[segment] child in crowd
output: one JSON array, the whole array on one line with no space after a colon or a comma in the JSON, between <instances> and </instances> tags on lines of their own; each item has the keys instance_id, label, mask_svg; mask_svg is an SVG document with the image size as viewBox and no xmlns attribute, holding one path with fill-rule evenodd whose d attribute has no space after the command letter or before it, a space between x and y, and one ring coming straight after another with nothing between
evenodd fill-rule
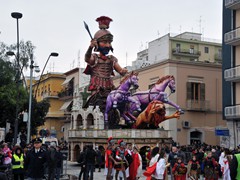
<instances>
[{"instance_id":1,"label":"child in crowd","mask_svg":"<svg viewBox=\"0 0 240 180\"><path fill-rule=\"evenodd\" d=\"M174 180L186 180L186 177L187 169L182 161L182 159L183 158L179 157L178 156L177 161L174 165L172 169L172 173L174 174Z\"/></svg>"}]
</instances>

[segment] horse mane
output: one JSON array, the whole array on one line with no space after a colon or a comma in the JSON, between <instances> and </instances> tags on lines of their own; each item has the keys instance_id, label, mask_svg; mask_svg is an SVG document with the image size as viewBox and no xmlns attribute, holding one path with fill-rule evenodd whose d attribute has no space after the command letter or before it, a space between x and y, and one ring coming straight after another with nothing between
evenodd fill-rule
<instances>
[{"instance_id":1,"label":"horse mane","mask_svg":"<svg viewBox=\"0 0 240 180\"><path fill-rule=\"evenodd\" d=\"M163 82L165 80L171 78L174 80L175 80L175 77L172 75L167 75L163 77L158 80L155 84L159 84Z\"/></svg>"},{"instance_id":2,"label":"horse mane","mask_svg":"<svg viewBox=\"0 0 240 180\"><path fill-rule=\"evenodd\" d=\"M124 76L122 80L121 79L120 84L124 83L124 82L132 76L134 75L138 76L138 72L136 72L132 71L132 72Z\"/></svg>"}]
</instances>

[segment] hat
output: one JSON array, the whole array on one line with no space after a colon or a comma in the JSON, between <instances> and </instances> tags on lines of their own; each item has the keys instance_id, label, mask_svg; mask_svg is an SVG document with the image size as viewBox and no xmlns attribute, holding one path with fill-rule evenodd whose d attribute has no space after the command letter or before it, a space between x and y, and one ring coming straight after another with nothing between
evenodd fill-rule
<instances>
[{"instance_id":1,"label":"hat","mask_svg":"<svg viewBox=\"0 0 240 180\"><path fill-rule=\"evenodd\" d=\"M107 141L109 145L110 144L114 144L115 140L114 142L113 137L109 137Z\"/></svg>"},{"instance_id":2,"label":"hat","mask_svg":"<svg viewBox=\"0 0 240 180\"><path fill-rule=\"evenodd\" d=\"M36 138L32 140L32 143L35 143L33 144L38 143L42 143L42 140L40 138Z\"/></svg>"}]
</instances>

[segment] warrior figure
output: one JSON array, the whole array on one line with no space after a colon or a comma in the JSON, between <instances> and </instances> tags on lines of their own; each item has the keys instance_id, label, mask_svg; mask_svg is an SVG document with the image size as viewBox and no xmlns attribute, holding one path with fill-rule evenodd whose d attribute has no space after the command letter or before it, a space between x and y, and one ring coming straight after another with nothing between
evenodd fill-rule
<instances>
[{"instance_id":1,"label":"warrior figure","mask_svg":"<svg viewBox=\"0 0 240 180\"><path fill-rule=\"evenodd\" d=\"M90 85L88 90L92 92L92 96L97 95L100 91L100 95L104 94L104 98L106 98L108 93L114 88L113 82L112 80L112 76L114 76L113 70L117 71L122 76L126 74L127 73L127 69L121 67L118 62L118 59L112 55L108 55L109 51L113 51L112 45L111 44L113 40L113 36L109 30L108 32L109 25L112 20L111 18L104 16L99 17L95 20L99 23L99 27L101 29L99 30L95 33L94 37L91 41L90 45L85 55L85 61L88 64L84 72L85 74L90 75L91 75ZM100 96L95 96L95 98L91 98L95 101L94 103L88 101L89 105L95 106L96 105L100 105L103 103L101 102L96 102L98 98ZM93 48L95 52L100 52L98 53L93 53L92 54Z\"/></svg>"}]
</instances>

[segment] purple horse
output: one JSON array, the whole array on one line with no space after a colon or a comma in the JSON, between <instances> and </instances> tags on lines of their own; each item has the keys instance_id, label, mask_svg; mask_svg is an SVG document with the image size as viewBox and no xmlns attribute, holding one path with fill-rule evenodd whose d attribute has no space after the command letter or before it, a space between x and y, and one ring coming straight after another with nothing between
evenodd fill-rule
<instances>
[{"instance_id":1,"label":"purple horse","mask_svg":"<svg viewBox=\"0 0 240 180\"><path fill-rule=\"evenodd\" d=\"M183 113L183 112L178 105L168 99L168 97L167 93L164 92L167 86L170 88L172 94L173 93L175 92L175 80L174 76L170 75L168 75L159 79L151 89L146 91L140 91L133 94L132 97L134 99L138 102L137 104L135 104L131 102L129 111L131 115L134 111L135 111L139 109L139 103L142 109L143 111L151 101L156 100L162 101L162 102L170 105L176 108L179 112Z\"/></svg>"},{"instance_id":2,"label":"purple horse","mask_svg":"<svg viewBox=\"0 0 240 180\"><path fill-rule=\"evenodd\" d=\"M104 115L105 122L108 122L108 114L110 110L114 108L119 110L120 114L120 116L126 120L130 119L122 112L125 112L125 108L127 103L130 102L134 104L135 104L136 108L139 109L140 109L140 105L138 101L131 97L130 94L129 90L132 85L136 90L138 87L138 73L136 73L132 72L132 73L125 76L123 80L122 79L118 88L117 86L117 89L110 92L107 98L106 103L106 107Z\"/></svg>"}]
</instances>

